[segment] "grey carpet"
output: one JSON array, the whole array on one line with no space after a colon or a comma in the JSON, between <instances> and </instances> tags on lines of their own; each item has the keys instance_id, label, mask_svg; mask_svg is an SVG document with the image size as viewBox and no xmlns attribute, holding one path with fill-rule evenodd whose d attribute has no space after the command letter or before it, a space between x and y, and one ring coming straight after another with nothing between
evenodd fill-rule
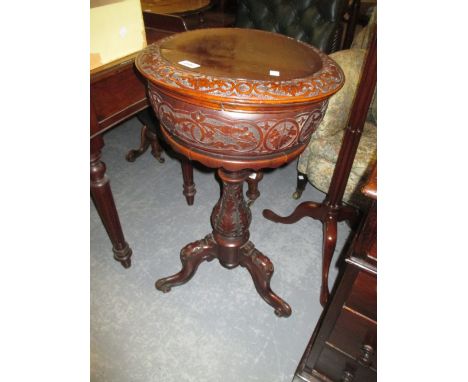
<instances>
[{"instance_id":1,"label":"grey carpet","mask_svg":"<svg viewBox=\"0 0 468 382\"><path fill-rule=\"evenodd\" d=\"M275 269L271 284L273 290L290 304L294 313L288 318L278 318L257 293L248 272L241 266L231 271L221 267L217 260L202 264L191 281L164 294L154 288L155 280L180 271L179 251L187 243L201 238L211 231L209 220L212 208L219 196L219 186L212 171L195 170L196 193L194 206L188 206L182 194L182 179L180 163L165 153L166 163L160 164L147 152L134 163L127 163L124 158L128 148L138 147L140 124L135 117L106 134L103 156L126 239L133 250L132 267L126 270L112 258L111 244L94 206L91 202L91 382L98 382L220 382L281 382L290 381L322 310L319 299L322 231L320 222L307 218L293 225L281 225L265 220L261 214L265 207L284 215L289 214L299 202L290 198L295 186L295 163L268 173L260 184L261 196L252 207L251 239L259 250L272 259ZM337 247L330 275L330 287L337 275L336 259L349 233L347 225L341 222ZM301 200L321 201L324 195L309 185Z\"/></svg>"}]
</instances>

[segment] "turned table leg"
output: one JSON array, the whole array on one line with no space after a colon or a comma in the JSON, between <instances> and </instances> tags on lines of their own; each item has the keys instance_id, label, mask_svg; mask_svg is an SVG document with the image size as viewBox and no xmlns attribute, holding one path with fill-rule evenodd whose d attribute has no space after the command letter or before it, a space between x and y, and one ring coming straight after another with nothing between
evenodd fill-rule
<instances>
[{"instance_id":1,"label":"turned table leg","mask_svg":"<svg viewBox=\"0 0 468 382\"><path fill-rule=\"evenodd\" d=\"M249 206L253 204L256 199L260 196L260 193L258 187L259 182L263 179L263 172L259 171L255 172L253 172L247 177L246 181L248 185L248 189L246 193L247 199L248 197L248 202Z\"/></svg>"},{"instance_id":2,"label":"turned table leg","mask_svg":"<svg viewBox=\"0 0 468 382\"><path fill-rule=\"evenodd\" d=\"M114 201L108 178L105 173L106 171L106 166L101 160L101 151L104 144L102 136L97 136L91 139L90 173L91 175L91 193L97 210L107 231L113 246L114 258L122 264L126 268L130 267L132 251L124 238L119 218Z\"/></svg>"},{"instance_id":3,"label":"turned table leg","mask_svg":"<svg viewBox=\"0 0 468 382\"><path fill-rule=\"evenodd\" d=\"M196 193L195 185L193 179L193 166L191 162L187 158L183 157L181 159L181 163L183 179L183 193L185 197L188 205L193 205L194 201L194 197Z\"/></svg>"},{"instance_id":4,"label":"turned table leg","mask_svg":"<svg viewBox=\"0 0 468 382\"><path fill-rule=\"evenodd\" d=\"M215 258L216 244L213 239L212 235L208 235L203 239L186 245L180 252L180 258L182 265L182 270L178 273L172 276L161 279L156 282L155 287L165 293L169 292L173 286L181 285L189 281L193 276L195 274L198 267L203 261L210 261Z\"/></svg>"},{"instance_id":5,"label":"turned table leg","mask_svg":"<svg viewBox=\"0 0 468 382\"><path fill-rule=\"evenodd\" d=\"M273 274L273 265L269 259L255 248L253 243L249 241L249 228L251 220L251 213L243 194L243 183L248 176L249 171L227 171L219 168L218 173L223 185L221 198L215 206L211 215L212 233L201 240L189 244L182 249L181 254L182 270L176 274L156 281L156 288L164 292L168 292L173 287L189 281L196 271L200 263L204 261L210 261L216 257L222 266L229 269L235 268L239 265L246 268L250 273L257 291L265 301L274 308L275 315L288 317L291 313L291 307L270 289L270 281Z\"/></svg>"}]
</instances>

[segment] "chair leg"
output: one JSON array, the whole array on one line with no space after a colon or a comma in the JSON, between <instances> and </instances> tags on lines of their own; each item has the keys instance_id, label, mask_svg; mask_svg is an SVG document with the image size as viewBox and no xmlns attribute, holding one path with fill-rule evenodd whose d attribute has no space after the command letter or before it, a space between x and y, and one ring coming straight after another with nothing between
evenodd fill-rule
<instances>
[{"instance_id":1,"label":"chair leg","mask_svg":"<svg viewBox=\"0 0 468 382\"><path fill-rule=\"evenodd\" d=\"M307 175L302 173L298 171L297 174L297 184L296 189L292 196L292 198L297 200L298 199L302 196L302 194L305 189L308 182Z\"/></svg>"},{"instance_id":2,"label":"chair leg","mask_svg":"<svg viewBox=\"0 0 468 382\"><path fill-rule=\"evenodd\" d=\"M187 158L183 157L181 159L181 163L183 179L183 193L186 199L188 205L193 205L194 201L194 197L196 193L196 189L193 180L193 166L191 162Z\"/></svg>"},{"instance_id":3,"label":"chair leg","mask_svg":"<svg viewBox=\"0 0 468 382\"><path fill-rule=\"evenodd\" d=\"M248 202L247 202L249 206L253 204L256 199L260 196L260 193L258 187L259 182L263 179L263 174L260 170L256 172L252 172L252 174L247 177L246 181L248 185L248 190L246 191L246 195L248 199Z\"/></svg>"}]
</instances>

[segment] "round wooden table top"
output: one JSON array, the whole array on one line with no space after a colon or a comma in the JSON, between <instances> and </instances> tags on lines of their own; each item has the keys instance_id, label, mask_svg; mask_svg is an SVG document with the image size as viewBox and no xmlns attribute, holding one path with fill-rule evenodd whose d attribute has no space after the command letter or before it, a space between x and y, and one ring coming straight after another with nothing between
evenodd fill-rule
<instances>
[{"instance_id":1,"label":"round wooden table top","mask_svg":"<svg viewBox=\"0 0 468 382\"><path fill-rule=\"evenodd\" d=\"M135 60L137 68L148 80L148 91L149 99L161 123L163 134L174 149L191 159L197 160L210 167L223 167L227 169L277 167L295 158L303 151L326 111L328 98L339 90L344 82L343 72L335 62L316 48L283 35L251 29L225 28L203 29L180 33L160 40L146 48Z\"/></svg>"},{"instance_id":2,"label":"round wooden table top","mask_svg":"<svg viewBox=\"0 0 468 382\"><path fill-rule=\"evenodd\" d=\"M143 12L149 12L165 14L184 14L198 11L204 9L210 5L210 0L141 0L141 6Z\"/></svg>"},{"instance_id":3,"label":"round wooden table top","mask_svg":"<svg viewBox=\"0 0 468 382\"><path fill-rule=\"evenodd\" d=\"M137 59L136 64L141 73L153 83L168 88L184 90L185 94L191 94L214 100L239 101L252 104L261 103L289 103L317 101L328 97L340 89L344 82L344 75L338 65L326 55L310 45L279 34L251 29L226 28L196 30L177 34L161 40L147 47Z\"/></svg>"}]
</instances>

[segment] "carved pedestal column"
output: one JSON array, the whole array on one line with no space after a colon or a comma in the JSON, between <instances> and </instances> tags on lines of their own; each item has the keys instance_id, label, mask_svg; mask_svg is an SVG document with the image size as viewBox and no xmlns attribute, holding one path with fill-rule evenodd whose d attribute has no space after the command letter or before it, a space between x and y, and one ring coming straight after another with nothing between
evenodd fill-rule
<instances>
[{"instance_id":1,"label":"carved pedestal column","mask_svg":"<svg viewBox=\"0 0 468 382\"><path fill-rule=\"evenodd\" d=\"M218 173L223 183L222 196L214 208L211 217L211 223L213 227L213 233L200 240L189 244L182 249L180 256L182 264L182 270L176 274L156 281L156 288L164 292L170 291L171 287L183 284L192 278L200 263L204 261L210 261L216 257L222 266L231 269L240 265L248 270L251 275L257 291L267 303L275 309L275 315L288 317L291 313L291 307L270 289L270 281L274 270L272 262L254 247L253 243L249 241L249 228L251 220L251 212L243 196L243 183L250 173L244 170L231 172L219 168Z\"/></svg>"}]
</instances>

